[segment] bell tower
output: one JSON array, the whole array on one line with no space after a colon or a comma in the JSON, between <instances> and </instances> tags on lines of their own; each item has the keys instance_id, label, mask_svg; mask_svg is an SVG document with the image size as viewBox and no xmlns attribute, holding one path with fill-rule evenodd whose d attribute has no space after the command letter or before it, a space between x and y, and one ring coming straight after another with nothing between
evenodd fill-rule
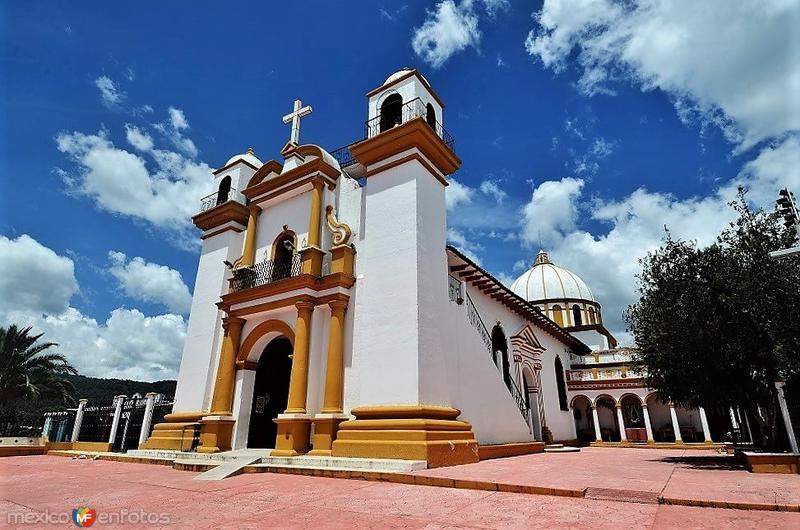
<instances>
[{"instance_id":1,"label":"bell tower","mask_svg":"<svg viewBox=\"0 0 800 530\"><path fill-rule=\"evenodd\" d=\"M358 420L342 423L333 451L334 456L392 457L400 451L430 463L443 459L465 463L474 457L474 438L467 423L456 420L460 412L450 407L443 351L446 347L436 317L447 312L446 204L445 199L446 177L457 170L461 162L454 152L454 141L441 124L443 104L426 79L416 70L407 68L390 75L382 85L367 93L368 111L365 140L350 146L350 152L364 169L363 222L357 254L357 292L354 311L353 350L363 375L355 383L359 388L348 390L361 405L352 411ZM439 421L449 424L448 433L429 433L428 426ZM408 430L409 421L418 426L418 431Z\"/></svg>"}]
</instances>

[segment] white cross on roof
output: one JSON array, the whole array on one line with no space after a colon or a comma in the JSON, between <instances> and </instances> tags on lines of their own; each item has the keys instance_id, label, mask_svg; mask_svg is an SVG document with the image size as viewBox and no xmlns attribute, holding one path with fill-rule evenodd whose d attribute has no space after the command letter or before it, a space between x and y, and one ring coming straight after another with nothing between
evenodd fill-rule
<instances>
[{"instance_id":1,"label":"white cross on roof","mask_svg":"<svg viewBox=\"0 0 800 530\"><path fill-rule=\"evenodd\" d=\"M297 144L299 144L300 119L312 113L312 107L308 106L302 107L302 102L298 99L294 101L293 111L282 118L283 123L287 124L291 122L291 133L290 142Z\"/></svg>"}]
</instances>

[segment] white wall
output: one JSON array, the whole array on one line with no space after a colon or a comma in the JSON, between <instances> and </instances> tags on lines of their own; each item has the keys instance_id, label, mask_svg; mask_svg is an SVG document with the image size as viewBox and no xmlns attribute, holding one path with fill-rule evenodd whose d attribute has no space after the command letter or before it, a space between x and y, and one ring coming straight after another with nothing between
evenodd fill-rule
<instances>
[{"instance_id":1,"label":"white wall","mask_svg":"<svg viewBox=\"0 0 800 530\"><path fill-rule=\"evenodd\" d=\"M417 162L410 162L369 177L362 191L364 199L364 221L357 247L356 259L358 296L350 304L353 315L353 352L351 359L354 363L346 373L345 387L358 386L357 405L419 404L418 365L419 340L418 327L419 306L418 295L417 203L418 179L433 179ZM348 388L348 399L352 401L354 396L353 388Z\"/></svg>"},{"instance_id":2,"label":"white wall","mask_svg":"<svg viewBox=\"0 0 800 530\"><path fill-rule=\"evenodd\" d=\"M302 248L302 243L306 240L308 232L310 201L310 192L306 192L278 202L271 202L267 204L261 204L263 209L259 216L256 238L256 250L255 259L256 263L266 260L273 259L272 252L272 245L276 238L283 230L283 225L287 225L289 229L296 233L298 249Z\"/></svg>"},{"instance_id":3,"label":"white wall","mask_svg":"<svg viewBox=\"0 0 800 530\"><path fill-rule=\"evenodd\" d=\"M564 344L557 339L537 327L531 323L538 341L544 349L538 358L542 365L541 378L541 386L542 398L544 403L546 423L556 440L569 440L575 438L575 427L571 411L562 411L559 404L555 374L555 357L560 356L565 373L569 366L569 352ZM500 322L508 339L528 324L527 320L512 311L497 301L480 293L477 289L466 286L487 327L490 332L496 321ZM519 388L523 389L521 367L517 364L512 371Z\"/></svg>"},{"instance_id":4,"label":"white wall","mask_svg":"<svg viewBox=\"0 0 800 530\"><path fill-rule=\"evenodd\" d=\"M184 346L176 391L174 411L202 411L209 405L219 350L221 325L221 313L215 305L222 293L227 292L227 282L228 272L222 261L233 261L241 255L242 233L228 231L203 240Z\"/></svg>"}]
</instances>

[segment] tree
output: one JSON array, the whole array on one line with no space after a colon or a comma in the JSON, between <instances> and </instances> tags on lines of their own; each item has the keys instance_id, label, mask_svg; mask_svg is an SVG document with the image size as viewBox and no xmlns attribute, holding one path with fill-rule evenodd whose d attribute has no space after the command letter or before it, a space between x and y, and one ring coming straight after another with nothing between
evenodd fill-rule
<instances>
[{"instance_id":1,"label":"tree","mask_svg":"<svg viewBox=\"0 0 800 530\"><path fill-rule=\"evenodd\" d=\"M50 342L36 343L43 335L30 335L31 327L18 329L16 325L12 325L7 328L0 327L0 406L7 407L16 399L37 400L41 398L56 398L65 403L72 401L72 384L59 376L66 374L76 374L77 372L67 361L63 355L58 353L47 353L46 350L58 345Z\"/></svg>"},{"instance_id":2,"label":"tree","mask_svg":"<svg viewBox=\"0 0 800 530\"><path fill-rule=\"evenodd\" d=\"M696 243L673 239L669 233L664 245L641 260L640 299L626 310L626 318L637 344L635 359L647 370L646 384L679 405L691 407L745 407L756 422L760 436L766 446L773 449L777 446L779 413L775 381L800 376L800 312L797 307L800 284L800 261L797 257L778 260L769 259L769 251L789 247L794 238L794 228L785 229L778 214L750 210L744 190L740 190L738 200L730 204L739 215L712 245L700 249Z\"/></svg>"}]
</instances>

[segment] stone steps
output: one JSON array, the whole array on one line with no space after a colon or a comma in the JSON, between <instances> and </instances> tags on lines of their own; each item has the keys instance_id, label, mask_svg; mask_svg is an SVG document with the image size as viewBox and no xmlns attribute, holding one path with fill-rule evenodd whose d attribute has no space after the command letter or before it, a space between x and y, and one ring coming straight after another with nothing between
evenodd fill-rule
<instances>
[{"instance_id":1,"label":"stone steps","mask_svg":"<svg viewBox=\"0 0 800 530\"><path fill-rule=\"evenodd\" d=\"M549 453L563 453L580 452L580 447L566 446L562 444L551 444L544 447L544 452Z\"/></svg>"}]
</instances>

